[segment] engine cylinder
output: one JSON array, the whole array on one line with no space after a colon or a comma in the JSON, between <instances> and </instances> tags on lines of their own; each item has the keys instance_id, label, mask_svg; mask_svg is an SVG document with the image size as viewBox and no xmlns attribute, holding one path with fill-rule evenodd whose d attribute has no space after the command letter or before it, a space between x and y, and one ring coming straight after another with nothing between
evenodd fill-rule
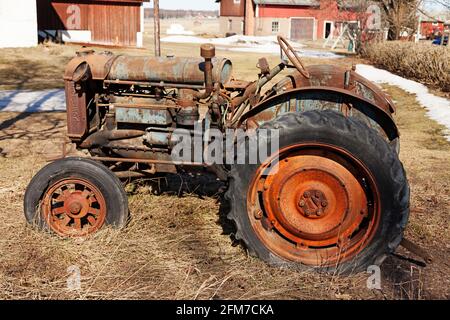
<instances>
[{"instance_id":1,"label":"engine cylinder","mask_svg":"<svg viewBox=\"0 0 450 320\"><path fill-rule=\"evenodd\" d=\"M112 64L107 79L112 80L146 81L153 82L163 82L181 84L187 84L200 85L205 82L205 76L204 71L205 61L200 58L155 57L146 57L118 56ZM223 58L212 58L213 70L213 82L226 83L231 79L232 71L232 64L230 60Z\"/></svg>"}]
</instances>

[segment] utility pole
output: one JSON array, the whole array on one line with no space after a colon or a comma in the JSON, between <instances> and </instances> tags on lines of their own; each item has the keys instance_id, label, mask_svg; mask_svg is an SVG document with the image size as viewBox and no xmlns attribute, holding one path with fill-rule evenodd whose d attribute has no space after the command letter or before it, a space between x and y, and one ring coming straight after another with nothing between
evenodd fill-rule
<instances>
[{"instance_id":1,"label":"utility pole","mask_svg":"<svg viewBox=\"0 0 450 320\"><path fill-rule=\"evenodd\" d=\"M160 38L160 19L159 4L159 0L154 0L154 29L155 49L155 56L159 57L160 55L161 57Z\"/></svg>"}]
</instances>

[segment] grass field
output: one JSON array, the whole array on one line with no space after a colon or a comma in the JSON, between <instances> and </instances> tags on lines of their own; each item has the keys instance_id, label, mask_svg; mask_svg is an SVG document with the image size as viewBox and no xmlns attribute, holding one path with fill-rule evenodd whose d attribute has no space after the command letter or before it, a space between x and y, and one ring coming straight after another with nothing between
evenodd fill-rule
<instances>
[{"instance_id":1,"label":"grass field","mask_svg":"<svg viewBox=\"0 0 450 320\"><path fill-rule=\"evenodd\" d=\"M88 239L66 240L28 227L23 216L22 204L25 188L34 174L45 165L45 154L58 152L65 133L65 113L38 113L34 114L0 113L0 299L51 299L290 299L450 299L449 263L450 245L450 145L442 136L442 128L426 117L425 110L418 105L414 97L394 87L384 87L397 103L398 111L396 118L402 134L401 159L405 166L412 189L412 213L406 236L431 253L435 262L424 267L402 248L382 265L382 290L368 290L366 284L368 274L359 274L344 278L328 275L271 268L257 259L248 256L246 250L232 240L233 226L226 221L227 205L221 201L220 193L221 185L207 176L193 177L178 175L157 178L128 187L132 219L124 230L105 229ZM62 70L78 47L50 45L32 49L0 50L0 89L37 89L62 87ZM256 63L260 55L228 52L217 52L232 59L236 77L251 80L257 74ZM198 45L163 45L163 52L186 56L199 55ZM67 285L71 265L81 270L81 291L67 291ZM356 60L345 58L336 60L305 59L306 64L332 63L350 67ZM125 50L131 54L151 54L150 50ZM271 66L278 62L278 57L270 56ZM151 40L147 32L147 41Z\"/></svg>"}]
</instances>

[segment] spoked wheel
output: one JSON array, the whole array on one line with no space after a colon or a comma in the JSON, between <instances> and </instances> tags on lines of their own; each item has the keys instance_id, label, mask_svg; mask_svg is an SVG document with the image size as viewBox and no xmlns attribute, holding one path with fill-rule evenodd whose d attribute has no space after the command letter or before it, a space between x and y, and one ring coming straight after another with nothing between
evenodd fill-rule
<instances>
[{"instance_id":1,"label":"spoked wheel","mask_svg":"<svg viewBox=\"0 0 450 320\"><path fill-rule=\"evenodd\" d=\"M94 233L107 224L119 227L123 226L126 222L128 215L127 197L118 178L104 166L93 161L77 158L69 158L54 162L45 167L34 177L26 191L24 204L25 212L28 222L48 229L63 237L74 237L85 236Z\"/></svg>"},{"instance_id":2,"label":"spoked wheel","mask_svg":"<svg viewBox=\"0 0 450 320\"><path fill-rule=\"evenodd\" d=\"M91 183L85 180L79 179L69 179L59 181L52 186L45 194L41 205L44 220L52 230L62 236L90 234L98 230L104 225L106 216L106 202L101 192Z\"/></svg>"},{"instance_id":3,"label":"spoked wheel","mask_svg":"<svg viewBox=\"0 0 450 320\"><path fill-rule=\"evenodd\" d=\"M229 216L236 223L237 231L236 237L242 239L251 253L271 264L314 267L326 271L345 273L364 270L369 265L381 263L386 255L394 251L400 242L409 215L409 189L403 168L396 153L376 132L357 120L347 118L334 111L314 111L301 114L286 114L263 126L264 130L279 128L279 151L255 165L235 165L232 170L232 178L229 193L232 210Z\"/></svg>"}]
</instances>

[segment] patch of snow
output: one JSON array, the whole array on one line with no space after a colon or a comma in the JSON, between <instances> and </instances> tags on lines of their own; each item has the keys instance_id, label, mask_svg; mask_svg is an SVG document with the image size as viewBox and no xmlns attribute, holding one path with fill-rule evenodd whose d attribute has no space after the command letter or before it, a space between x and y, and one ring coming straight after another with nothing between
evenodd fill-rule
<instances>
[{"instance_id":1,"label":"patch of snow","mask_svg":"<svg viewBox=\"0 0 450 320\"><path fill-rule=\"evenodd\" d=\"M409 80L391 73L385 70L379 69L372 66L359 64L357 67L356 72L368 79L376 83L384 83L398 87L411 94L415 94L419 104L426 109L429 117L447 128L445 134L448 141L450 141L450 100L431 94L426 86L415 81Z\"/></svg>"},{"instance_id":2,"label":"patch of snow","mask_svg":"<svg viewBox=\"0 0 450 320\"><path fill-rule=\"evenodd\" d=\"M185 30L184 26L180 24L171 24L169 28L166 32L167 35L194 35L195 33L193 31Z\"/></svg>"},{"instance_id":3,"label":"patch of snow","mask_svg":"<svg viewBox=\"0 0 450 320\"><path fill-rule=\"evenodd\" d=\"M223 38L204 38L192 36L175 35L173 36L169 36L161 39L162 42L171 43L190 43L199 44L210 43L218 46L217 49L239 52L247 52L258 53L273 54L280 55L280 48L276 36L247 36L239 35ZM305 46L299 43L291 42L294 49L302 56L316 58L341 58L342 56L329 52L301 49Z\"/></svg>"},{"instance_id":4,"label":"patch of snow","mask_svg":"<svg viewBox=\"0 0 450 320\"><path fill-rule=\"evenodd\" d=\"M236 35L224 38L204 38L191 36L175 35L176 36L171 36L161 39L162 42L171 43L188 43L199 44L210 43L216 45L218 50L225 50L237 52L244 52L259 53L280 55L280 48L276 36L250 36ZM305 46L299 43L291 42L294 49L303 57L320 58L328 59L341 58L342 56L331 52L302 49Z\"/></svg>"},{"instance_id":5,"label":"patch of snow","mask_svg":"<svg viewBox=\"0 0 450 320\"><path fill-rule=\"evenodd\" d=\"M237 52L245 52L258 53L273 54L280 55L280 47L277 45L274 46L270 45L265 46L251 47L216 47L220 50L225 50ZM323 59L338 59L344 57L342 56L331 52L314 50L297 49L296 51L301 57L305 57Z\"/></svg>"},{"instance_id":6,"label":"patch of snow","mask_svg":"<svg viewBox=\"0 0 450 320\"><path fill-rule=\"evenodd\" d=\"M325 51L311 50L301 50L297 52L299 53L301 57L306 57L324 59L339 59L345 57L342 55L336 54L332 52Z\"/></svg>"},{"instance_id":7,"label":"patch of snow","mask_svg":"<svg viewBox=\"0 0 450 320\"><path fill-rule=\"evenodd\" d=\"M50 90L31 91L27 90L14 90L0 91L0 111L21 112L37 112L60 111L66 111L66 106L64 90L60 89L52 89Z\"/></svg>"},{"instance_id":8,"label":"patch of snow","mask_svg":"<svg viewBox=\"0 0 450 320\"><path fill-rule=\"evenodd\" d=\"M175 35L171 36L167 37L161 38L161 42L170 43L193 43L197 44L210 43L209 40L210 39L191 36Z\"/></svg>"}]
</instances>

